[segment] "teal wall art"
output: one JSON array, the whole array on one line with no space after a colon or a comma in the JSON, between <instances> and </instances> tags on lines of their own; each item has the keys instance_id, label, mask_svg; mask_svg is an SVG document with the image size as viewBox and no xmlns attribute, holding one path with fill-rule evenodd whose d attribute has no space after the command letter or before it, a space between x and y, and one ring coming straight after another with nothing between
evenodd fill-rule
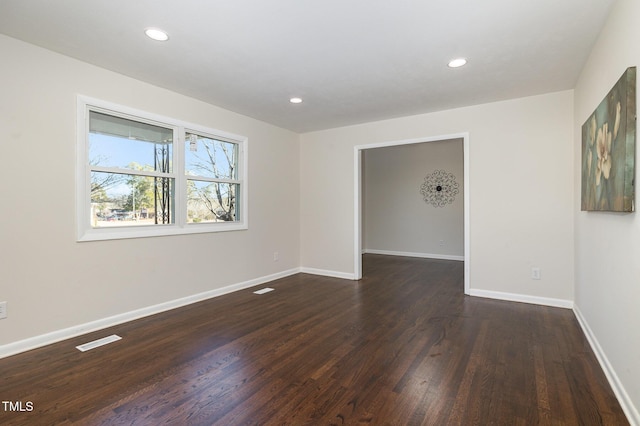
<instances>
[{"instance_id":1,"label":"teal wall art","mask_svg":"<svg viewBox=\"0 0 640 426\"><path fill-rule=\"evenodd\" d=\"M582 126L582 165L581 210L591 211L634 212L635 147L636 131L636 68L630 66Z\"/></svg>"}]
</instances>

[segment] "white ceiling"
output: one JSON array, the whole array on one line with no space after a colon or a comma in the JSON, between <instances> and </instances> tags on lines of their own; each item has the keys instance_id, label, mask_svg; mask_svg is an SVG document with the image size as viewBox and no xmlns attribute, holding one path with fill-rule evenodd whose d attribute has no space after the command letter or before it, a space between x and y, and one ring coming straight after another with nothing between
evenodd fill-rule
<instances>
[{"instance_id":1,"label":"white ceiling","mask_svg":"<svg viewBox=\"0 0 640 426\"><path fill-rule=\"evenodd\" d=\"M304 132L434 111L572 88L610 9L614 0L212 0L0 0L0 32L84 61L298 132ZM153 42L144 35L144 28L157 26L169 32L169 42ZM470 61L464 68L449 69L446 62L461 55ZM287 101L292 95L304 98L303 104L293 105Z\"/></svg>"}]
</instances>

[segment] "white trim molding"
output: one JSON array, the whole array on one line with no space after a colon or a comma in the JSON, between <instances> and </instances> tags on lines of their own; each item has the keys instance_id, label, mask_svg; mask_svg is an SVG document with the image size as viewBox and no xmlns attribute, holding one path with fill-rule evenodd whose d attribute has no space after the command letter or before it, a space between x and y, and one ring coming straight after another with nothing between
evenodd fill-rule
<instances>
[{"instance_id":1,"label":"white trim molding","mask_svg":"<svg viewBox=\"0 0 640 426\"><path fill-rule=\"evenodd\" d=\"M354 267L353 279L358 280L362 278L362 263L361 259L362 245L362 151L368 149L450 140L463 139L463 154L464 184L463 188L464 210L464 258L464 294L470 294L471 276L470 259L471 255L470 242L471 238L470 227L470 175L469 132L458 133L427 137L374 143L354 146L354 217L353 223L354 229L354 241L353 245Z\"/></svg>"},{"instance_id":2,"label":"white trim molding","mask_svg":"<svg viewBox=\"0 0 640 426\"><path fill-rule=\"evenodd\" d=\"M301 267L299 272L309 274L337 278L348 280L358 280L353 273L347 273L343 272L320 269L304 267Z\"/></svg>"},{"instance_id":3,"label":"white trim molding","mask_svg":"<svg viewBox=\"0 0 640 426\"><path fill-rule=\"evenodd\" d=\"M573 309L575 316L583 331L604 373L629 422L633 426L640 426L640 414L629 396L608 359L603 349L599 343L594 333L577 305L574 305Z\"/></svg>"},{"instance_id":4,"label":"white trim molding","mask_svg":"<svg viewBox=\"0 0 640 426\"><path fill-rule=\"evenodd\" d=\"M0 346L0 359L68 339L128 322L148 316L171 310L219 296L259 285L299 273L299 268L291 269L239 283L155 305L119 314L109 317L59 330Z\"/></svg>"},{"instance_id":5,"label":"white trim molding","mask_svg":"<svg viewBox=\"0 0 640 426\"><path fill-rule=\"evenodd\" d=\"M573 301L569 300L550 298L520 294L508 293L487 290L471 289L469 293L470 296L501 300L524 303L546 306L563 308L568 309L572 309L574 305Z\"/></svg>"},{"instance_id":6,"label":"white trim molding","mask_svg":"<svg viewBox=\"0 0 640 426\"><path fill-rule=\"evenodd\" d=\"M439 254L423 253L407 252L399 251L379 250L375 249L364 249L362 253L385 255L396 256L411 257L444 260L464 261L465 260L464 256L454 255Z\"/></svg>"}]
</instances>

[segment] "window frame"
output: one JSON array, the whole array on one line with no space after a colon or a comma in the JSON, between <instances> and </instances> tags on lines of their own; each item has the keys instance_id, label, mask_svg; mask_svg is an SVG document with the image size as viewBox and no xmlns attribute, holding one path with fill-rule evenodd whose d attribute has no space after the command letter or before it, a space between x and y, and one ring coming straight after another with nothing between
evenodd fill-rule
<instances>
[{"instance_id":1,"label":"window frame","mask_svg":"<svg viewBox=\"0 0 640 426\"><path fill-rule=\"evenodd\" d=\"M238 135L164 116L77 94L76 206L77 242L136 238L235 231L248 229L248 137ZM173 130L173 170L168 173L154 172L144 173L144 175L160 174L174 179L174 223L168 224L146 225L137 226L133 225L97 228L91 225L91 171L101 171L105 167L92 167L89 162L89 111L93 111L162 127ZM187 223L187 181L189 177L185 172L185 138L187 133L195 133L226 142L237 144L237 179L233 181L238 184L239 195L236 199L239 218L232 222L211 222ZM130 174L140 174L132 170Z\"/></svg>"}]
</instances>

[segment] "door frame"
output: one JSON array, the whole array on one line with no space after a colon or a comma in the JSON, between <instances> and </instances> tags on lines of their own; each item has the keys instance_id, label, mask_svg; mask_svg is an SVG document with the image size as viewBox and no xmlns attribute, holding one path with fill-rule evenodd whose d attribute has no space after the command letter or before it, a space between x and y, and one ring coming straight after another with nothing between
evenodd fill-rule
<instances>
[{"instance_id":1,"label":"door frame","mask_svg":"<svg viewBox=\"0 0 640 426\"><path fill-rule=\"evenodd\" d=\"M450 140L463 139L463 167L464 173L463 182L464 218L464 294L469 294L470 288L470 216L469 139L469 132L460 133L418 138L359 145L354 147L354 269L354 279L359 281L362 277L362 173L362 154L364 150L370 149Z\"/></svg>"}]
</instances>

